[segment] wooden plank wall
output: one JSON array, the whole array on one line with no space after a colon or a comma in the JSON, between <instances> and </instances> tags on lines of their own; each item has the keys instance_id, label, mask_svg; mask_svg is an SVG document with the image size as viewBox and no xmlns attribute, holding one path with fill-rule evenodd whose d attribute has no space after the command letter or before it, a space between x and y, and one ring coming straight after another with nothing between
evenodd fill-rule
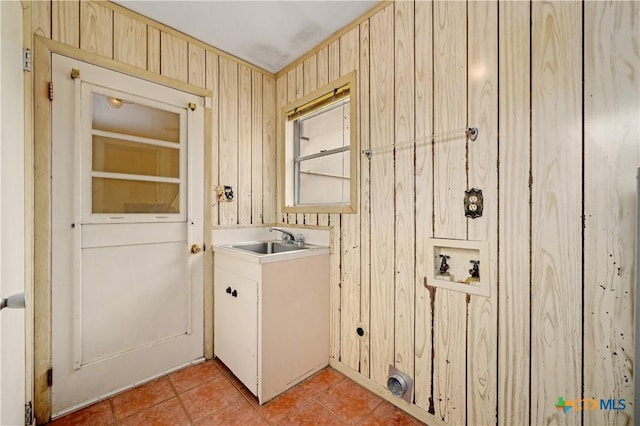
<instances>
[{"instance_id":1,"label":"wooden plank wall","mask_svg":"<svg viewBox=\"0 0 640 426\"><path fill-rule=\"evenodd\" d=\"M34 33L102 56L206 89L213 91L211 152L212 160L211 181L213 185L232 185L235 193L234 202L212 206L213 225L229 225L275 223L275 189L275 144L276 138L274 77L269 73L165 26L108 1L75 1L34 1L32 19Z\"/></svg>"},{"instance_id":2,"label":"wooden plank wall","mask_svg":"<svg viewBox=\"0 0 640 426\"><path fill-rule=\"evenodd\" d=\"M292 89L296 81L324 83L319 76L328 69L329 81L358 68L360 149L373 149L373 159L360 158L360 194L358 214L328 217L339 256L334 258L332 274L339 273L339 281L332 280L332 356L341 364L385 387L389 364L406 372L415 379L414 403L428 419L449 424L629 424L633 418L633 316L635 223L635 168L640 165L639 125L640 105L640 7L637 2L592 2L396 1L317 48L277 75L277 86ZM490 263L480 269L492 280L489 299L430 286L426 279L426 238L433 237L490 241ZM558 410L555 406L560 396L570 401L583 398L626 399L626 410ZM486 205L482 219L465 219L461 205L465 189L481 187ZM479 127L478 141L470 143L461 133L431 139L430 135L468 127ZM278 215L280 222L314 225L315 215ZM295 97L278 95L278 108ZM355 335L358 324L367 330L363 338Z\"/></svg>"},{"instance_id":3,"label":"wooden plank wall","mask_svg":"<svg viewBox=\"0 0 640 426\"><path fill-rule=\"evenodd\" d=\"M32 1L28 3L30 12L32 33L115 61L211 91L211 119L205 133L210 137L205 145L205 152L211 165L205 177L209 199L213 200L205 220L208 231L215 226L230 226L272 224L276 221L276 81L273 75L227 54L215 48L113 3L102 1ZM39 425L50 418L50 408L46 372L50 365L50 323L47 315L40 315L35 322L36 348L35 375L36 413ZM205 285L205 355L211 358L213 343L212 328L213 320L211 279ZM45 266L36 276L37 286L35 296L42 310L49 304L48 274ZM233 185L235 196L233 203L215 203L214 189L218 185ZM36 71L46 76L47 58L35 58ZM47 205L35 210L41 223L47 223L49 212ZM211 271L212 258L208 255L205 269ZM49 135L36 134L38 140L45 143ZM50 253L37 252L38 259L47 259ZM38 182L46 182L46 177L39 176ZM49 235L39 235L41 240L46 241ZM40 110L36 114L48 114L48 111ZM47 233L48 226L38 228Z\"/></svg>"},{"instance_id":4,"label":"wooden plank wall","mask_svg":"<svg viewBox=\"0 0 640 426\"><path fill-rule=\"evenodd\" d=\"M449 424L626 424L633 420L633 349L635 169L640 163L638 119L640 92L640 7L637 2L468 2L396 1L318 48L274 77L270 74L117 5L100 1L33 1L31 10L33 33L212 91L211 142L207 148L213 166L207 179L212 185L234 185L235 201L211 207L211 226L274 223L333 226L331 269L331 353L333 358L384 387L389 364L409 373L415 380L414 404L427 415ZM282 215L276 203L276 154L281 106L357 68L358 72L360 148L375 151L371 161L361 156L358 213L354 215L303 214ZM432 237L489 240L491 264L482 269L491 277L491 297L485 298L434 288L426 280L425 239ZM626 399L626 411L559 411L554 405L561 396L568 400L583 398ZM463 190L479 186L485 194L485 213L481 219L465 219L462 210ZM475 143L458 134L432 140L430 134L459 129L476 125L481 132ZM46 392L46 382L36 376L37 392ZM357 325L365 328L364 337L356 336Z\"/></svg>"}]
</instances>

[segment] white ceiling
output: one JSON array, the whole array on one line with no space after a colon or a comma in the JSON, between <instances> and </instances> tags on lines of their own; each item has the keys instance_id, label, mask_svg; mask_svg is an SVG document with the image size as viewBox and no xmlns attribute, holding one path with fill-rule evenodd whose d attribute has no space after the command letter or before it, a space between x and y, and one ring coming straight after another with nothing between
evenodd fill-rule
<instances>
[{"instance_id":1,"label":"white ceiling","mask_svg":"<svg viewBox=\"0 0 640 426\"><path fill-rule=\"evenodd\" d=\"M198 39L271 72L277 72L313 48L325 39L375 6L380 0L269 1L217 1L114 0L114 2Z\"/></svg>"}]
</instances>

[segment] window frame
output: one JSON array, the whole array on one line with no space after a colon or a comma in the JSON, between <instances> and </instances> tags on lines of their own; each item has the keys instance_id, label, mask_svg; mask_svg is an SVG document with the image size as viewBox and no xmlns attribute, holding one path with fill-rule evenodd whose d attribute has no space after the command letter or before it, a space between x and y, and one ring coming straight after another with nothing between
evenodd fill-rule
<instances>
[{"instance_id":1,"label":"window frame","mask_svg":"<svg viewBox=\"0 0 640 426\"><path fill-rule=\"evenodd\" d=\"M283 107L281 111L281 137L279 143L278 174L279 178L278 187L279 204L283 213L357 213L359 160L358 119L358 106L357 75L355 70L340 78ZM300 204L299 182L301 161L343 153L350 152L350 163L349 202ZM321 152L309 154L301 157L299 151L299 128L295 120L306 116L338 100L330 100L337 95L339 99L348 96L350 106L349 129L349 145Z\"/></svg>"}]
</instances>

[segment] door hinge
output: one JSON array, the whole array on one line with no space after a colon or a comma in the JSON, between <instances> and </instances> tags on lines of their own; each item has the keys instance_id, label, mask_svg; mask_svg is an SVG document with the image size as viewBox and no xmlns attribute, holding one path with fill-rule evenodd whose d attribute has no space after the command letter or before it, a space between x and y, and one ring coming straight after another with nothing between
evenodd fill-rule
<instances>
[{"instance_id":1,"label":"door hinge","mask_svg":"<svg viewBox=\"0 0 640 426\"><path fill-rule=\"evenodd\" d=\"M30 72L31 70L31 50L27 48L23 48L23 70L26 71Z\"/></svg>"},{"instance_id":2,"label":"door hinge","mask_svg":"<svg viewBox=\"0 0 640 426\"><path fill-rule=\"evenodd\" d=\"M49 82L49 100L52 101L53 101L53 82Z\"/></svg>"},{"instance_id":3,"label":"door hinge","mask_svg":"<svg viewBox=\"0 0 640 426\"><path fill-rule=\"evenodd\" d=\"M27 426L31 426L33 423L33 406L31 401L30 401L25 404L25 425Z\"/></svg>"},{"instance_id":4,"label":"door hinge","mask_svg":"<svg viewBox=\"0 0 640 426\"><path fill-rule=\"evenodd\" d=\"M48 387L52 387L53 377L53 369L51 368L50 367L47 371L47 383Z\"/></svg>"}]
</instances>

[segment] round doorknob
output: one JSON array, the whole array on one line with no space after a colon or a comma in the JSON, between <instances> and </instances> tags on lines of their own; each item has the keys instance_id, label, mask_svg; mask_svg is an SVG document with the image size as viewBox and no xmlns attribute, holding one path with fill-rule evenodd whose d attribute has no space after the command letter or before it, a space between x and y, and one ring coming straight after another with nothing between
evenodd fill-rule
<instances>
[{"instance_id":1,"label":"round doorknob","mask_svg":"<svg viewBox=\"0 0 640 426\"><path fill-rule=\"evenodd\" d=\"M200 253L202 251L201 247L197 244L193 244L191 247L191 253L194 254Z\"/></svg>"}]
</instances>

